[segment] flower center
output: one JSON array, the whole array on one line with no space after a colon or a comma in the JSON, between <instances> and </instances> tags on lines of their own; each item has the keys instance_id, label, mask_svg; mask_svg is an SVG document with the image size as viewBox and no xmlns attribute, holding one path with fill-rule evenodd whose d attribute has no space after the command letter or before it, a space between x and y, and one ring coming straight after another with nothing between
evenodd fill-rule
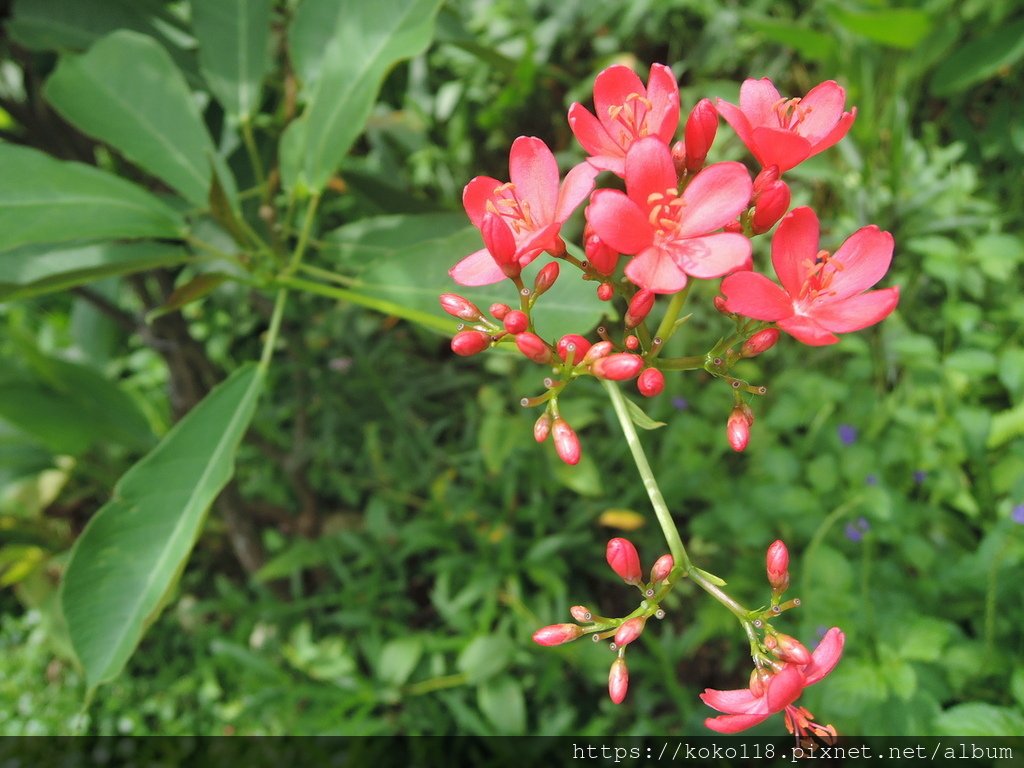
<instances>
[{"instance_id":1,"label":"flower center","mask_svg":"<svg viewBox=\"0 0 1024 768\"><path fill-rule=\"evenodd\" d=\"M486 210L500 216L507 222L514 233L518 235L524 230L529 231L537 229L536 225L531 215L529 202L519 198L514 183L508 182L495 188L490 199L486 202Z\"/></svg>"},{"instance_id":2,"label":"flower center","mask_svg":"<svg viewBox=\"0 0 1024 768\"><path fill-rule=\"evenodd\" d=\"M811 721L814 716L807 708L790 705L785 708L785 723L787 730L796 737L799 746L810 746L816 741L830 746L835 744L838 735L835 727L830 724L824 726Z\"/></svg>"},{"instance_id":3,"label":"flower center","mask_svg":"<svg viewBox=\"0 0 1024 768\"><path fill-rule=\"evenodd\" d=\"M673 186L662 192L654 192L649 195L646 202L649 207L649 223L655 231L655 241L662 242L672 238L679 226L685 203L679 195L678 189Z\"/></svg>"},{"instance_id":4,"label":"flower center","mask_svg":"<svg viewBox=\"0 0 1024 768\"><path fill-rule=\"evenodd\" d=\"M609 117L612 122L619 125L622 129L615 138L624 151L636 140L649 135L649 128L647 124L647 115L652 107L651 101L643 95L638 93L630 93L626 98L623 104L609 106L607 111Z\"/></svg>"},{"instance_id":5,"label":"flower center","mask_svg":"<svg viewBox=\"0 0 1024 768\"><path fill-rule=\"evenodd\" d=\"M835 260L832 254L825 250L819 250L813 261L805 260L800 264L805 273L804 280L797 298L799 305L806 306L813 303L820 298L835 294L835 290L830 290L831 283L836 274L843 270L843 264Z\"/></svg>"},{"instance_id":6,"label":"flower center","mask_svg":"<svg viewBox=\"0 0 1024 768\"><path fill-rule=\"evenodd\" d=\"M774 104L772 109L777 118L781 128L789 130L795 130L800 124L811 112L812 108L801 105L801 98L793 98L791 99L781 99Z\"/></svg>"}]
</instances>

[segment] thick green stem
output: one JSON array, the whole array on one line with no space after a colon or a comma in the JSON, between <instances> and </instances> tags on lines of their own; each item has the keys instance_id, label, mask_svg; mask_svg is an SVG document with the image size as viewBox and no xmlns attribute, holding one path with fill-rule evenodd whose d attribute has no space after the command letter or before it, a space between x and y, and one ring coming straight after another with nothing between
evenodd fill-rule
<instances>
[{"instance_id":1,"label":"thick green stem","mask_svg":"<svg viewBox=\"0 0 1024 768\"><path fill-rule=\"evenodd\" d=\"M656 358L676 329L675 324L684 305L692 283L688 282L686 286L672 297L655 334L656 338L660 339L661 343L652 350L649 359Z\"/></svg>"}]
</instances>

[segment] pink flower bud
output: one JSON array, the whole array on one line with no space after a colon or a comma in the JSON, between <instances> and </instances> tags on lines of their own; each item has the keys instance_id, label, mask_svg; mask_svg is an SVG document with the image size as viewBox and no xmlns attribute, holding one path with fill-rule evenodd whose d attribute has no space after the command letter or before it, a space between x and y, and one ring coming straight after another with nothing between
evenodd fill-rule
<instances>
[{"instance_id":1,"label":"pink flower bud","mask_svg":"<svg viewBox=\"0 0 1024 768\"><path fill-rule=\"evenodd\" d=\"M809 664L812 660L812 656L806 647L794 638L779 632L776 636L777 646L775 650L776 657L785 662L801 665Z\"/></svg>"},{"instance_id":2,"label":"pink flower bud","mask_svg":"<svg viewBox=\"0 0 1024 768\"><path fill-rule=\"evenodd\" d=\"M636 584L641 581L642 575L638 553L634 545L629 541L623 538L613 538L607 543L606 558L608 563L615 573L621 577L627 584Z\"/></svg>"},{"instance_id":3,"label":"pink flower bud","mask_svg":"<svg viewBox=\"0 0 1024 768\"><path fill-rule=\"evenodd\" d=\"M576 465L581 459L581 446L577 435L567 422L559 417L554 419L551 430L557 455L565 464Z\"/></svg>"},{"instance_id":4,"label":"pink flower bud","mask_svg":"<svg viewBox=\"0 0 1024 768\"><path fill-rule=\"evenodd\" d=\"M718 125L718 115L717 111L709 99L705 98L698 102L691 112L686 122L684 131L685 141L685 168L692 173L701 169L716 136Z\"/></svg>"},{"instance_id":5,"label":"pink flower bud","mask_svg":"<svg viewBox=\"0 0 1024 768\"><path fill-rule=\"evenodd\" d=\"M749 689L754 696L759 698L764 695L772 676L770 672L762 668L755 668L750 675Z\"/></svg>"},{"instance_id":6,"label":"pink flower bud","mask_svg":"<svg viewBox=\"0 0 1024 768\"><path fill-rule=\"evenodd\" d=\"M499 321L503 320L511 309L507 304L499 303L490 304L489 310L490 314Z\"/></svg>"},{"instance_id":7,"label":"pink flower bud","mask_svg":"<svg viewBox=\"0 0 1024 768\"><path fill-rule=\"evenodd\" d=\"M570 607L570 613L576 621L587 623L593 621L593 615L591 611L584 606L578 605Z\"/></svg>"},{"instance_id":8,"label":"pink flower bud","mask_svg":"<svg viewBox=\"0 0 1024 768\"><path fill-rule=\"evenodd\" d=\"M754 212L751 223L754 234L761 234L770 230L772 226L782 218L789 209L791 199L791 195L788 185L779 179L762 192L755 195Z\"/></svg>"},{"instance_id":9,"label":"pink flower bud","mask_svg":"<svg viewBox=\"0 0 1024 768\"><path fill-rule=\"evenodd\" d=\"M629 680L628 669L624 658L617 658L611 665L609 676L609 695L613 703L620 705L625 698L627 693Z\"/></svg>"},{"instance_id":10,"label":"pink flower bud","mask_svg":"<svg viewBox=\"0 0 1024 768\"><path fill-rule=\"evenodd\" d=\"M467 299L461 296L449 293L445 293L439 297L440 305L445 312L452 316L468 322L476 322L483 319L483 315L477 307Z\"/></svg>"},{"instance_id":11,"label":"pink flower bud","mask_svg":"<svg viewBox=\"0 0 1024 768\"><path fill-rule=\"evenodd\" d=\"M545 411L536 421L534 427L534 437L537 443L541 443L546 440L550 432L552 424L552 420L549 413Z\"/></svg>"},{"instance_id":12,"label":"pink flower bud","mask_svg":"<svg viewBox=\"0 0 1024 768\"><path fill-rule=\"evenodd\" d=\"M782 593L788 587L790 579L788 571L789 559L788 551L783 541L777 540L768 547L766 558L766 569L768 581L774 592Z\"/></svg>"},{"instance_id":13,"label":"pink flower bud","mask_svg":"<svg viewBox=\"0 0 1024 768\"><path fill-rule=\"evenodd\" d=\"M573 365L580 363L591 348L591 344L588 340L581 336L576 334L568 334L560 338L556 346L556 351L559 357L564 361L569 361L569 346L573 346L571 361Z\"/></svg>"},{"instance_id":14,"label":"pink flower bud","mask_svg":"<svg viewBox=\"0 0 1024 768\"><path fill-rule=\"evenodd\" d=\"M657 368L647 368L638 376L637 385L640 394L646 397L655 397L663 391L665 383L665 378L663 373Z\"/></svg>"},{"instance_id":15,"label":"pink flower bud","mask_svg":"<svg viewBox=\"0 0 1024 768\"><path fill-rule=\"evenodd\" d=\"M553 646L570 642L580 637L583 633L583 628L576 624L565 623L561 624L550 625L537 630L532 637L537 644L544 646Z\"/></svg>"},{"instance_id":16,"label":"pink flower bud","mask_svg":"<svg viewBox=\"0 0 1024 768\"><path fill-rule=\"evenodd\" d=\"M645 626L646 618L642 617L635 617L624 622L618 629L614 637L614 642L620 647L627 645L637 639L643 631Z\"/></svg>"},{"instance_id":17,"label":"pink flower bud","mask_svg":"<svg viewBox=\"0 0 1024 768\"><path fill-rule=\"evenodd\" d=\"M740 406L736 406L731 413L727 422L727 433L728 441L733 450L737 452L743 452L749 443L750 433L750 421L744 411Z\"/></svg>"},{"instance_id":18,"label":"pink flower bud","mask_svg":"<svg viewBox=\"0 0 1024 768\"><path fill-rule=\"evenodd\" d=\"M520 334L528 328L529 324L529 319L525 313L519 310L510 310L504 318L504 327L510 334L515 335Z\"/></svg>"},{"instance_id":19,"label":"pink flower bud","mask_svg":"<svg viewBox=\"0 0 1024 768\"><path fill-rule=\"evenodd\" d=\"M491 338L488 334L478 331L474 331L468 330L457 333L451 340L451 348L454 353L461 356L469 356L477 354L488 348L491 342Z\"/></svg>"},{"instance_id":20,"label":"pink flower bud","mask_svg":"<svg viewBox=\"0 0 1024 768\"><path fill-rule=\"evenodd\" d=\"M715 309L719 312L723 314L731 314L726 307L726 302L724 297L719 295L714 297L713 301L713 305Z\"/></svg>"},{"instance_id":21,"label":"pink flower bud","mask_svg":"<svg viewBox=\"0 0 1024 768\"><path fill-rule=\"evenodd\" d=\"M644 366L644 359L638 355L627 353L615 353L596 360L591 366L591 372L598 378L615 381L625 381L636 377Z\"/></svg>"},{"instance_id":22,"label":"pink flower bud","mask_svg":"<svg viewBox=\"0 0 1024 768\"><path fill-rule=\"evenodd\" d=\"M511 230L506 222L499 215L488 212L484 216L481 225L481 232L486 248L505 275L511 278L517 277L521 271L521 266L517 257L515 240Z\"/></svg>"},{"instance_id":23,"label":"pink flower bud","mask_svg":"<svg viewBox=\"0 0 1024 768\"><path fill-rule=\"evenodd\" d=\"M655 584L664 580L669 576L674 566L674 557L670 554L665 554L658 559L652 568L650 576L651 583Z\"/></svg>"},{"instance_id":24,"label":"pink flower bud","mask_svg":"<svg viewBox=\"0 0 1024 768\"><path fill-rule=\"evenodd\" d=\"M534 286L534 296L540 296L552 287L559 275L559 264L556 262L550 262L539 271L535 279Z\"/></svg>"},{"instance_id":25,"label":"pink flower bud","mask_svg":"<svg viewBox=\"0 0 1024 768\"><path fill-rule=\"evenodd\" d=\"M671 148L671 156L676 173L678 177L682 177L686 171L686 150L684 141L677 141Z\"/></svg>"},{"instance_id":26,"label":"pink flower bud","mask_svg":"<svg viewBox=\"0 0 1024 768\"><path fill-rule=\"evenodd\" d=\"M772 165L762 169L753 180L753 196L755 197L769 188L779 180L780 174L777 166Z\"/></svg>"},{"instance_id":27,"label":"pink flower bud","mask_svg":"<svg viewBox=\"0 0 1024 768\"><path fill-rule=\"evenodd\" d=\"M535 334L528 332L523 332L515 336L515 343L522 354L529 359L541 364L545 364L551 361L552 356L551 351L545 342Z\"/></svg>"},{"instance_id":28,"label":"pink flower bud","mask_svg":"<svg viewBox=\"0 0 1024 768\"><path fill-rule=\"evenodd\" d=\"M630 302L625 315L625 328L630 329L636 327L645 319L653 307L655 300L655 295L653 291L644 289L637 292L633 297Z\"/></svg>"},{"instance_id":29,"label":"pink flower bud","mask_svg":"<svg viewBox=\"0 0 1024 768\"><path fill-rule=\"evenodd\" d=\"M610 275L615 271L619 257L619 254L604 243L593 231L588 224L584 232L584 248L589 265L601 275Z\"/></svg>"},{"instance_id":30,"label":"pink flower bud","mask_svg":"<svg viewBox=\"0 0 1024 768\"><path fill-rule=\"evenodd\" d=\"M585 355L581 362L585 365L589 365L595 361L608 355L612 352L614 345L609 341L601 341L592 345Z\"/></svg>"},{"instance_id":31,"label":"pink flower bud","mask_svg":"<svg viewBox=\"0 0 1024 768\"><path fill-rule=\"evenodd\" d=\"M738 221L733 221L724 225L723 229L725 232L741 234L742 232L742 224Z\"/></svg>"},{"instance_id":32,"label":"pink flower bud","mask_svg":"<svg viewBox=\"0 0 1024 768\"><path fill-rule=\"evenodd\" d=\"M741 349L741 353L743 357L754 357L766 351L774 346L779 338L780 332L774 328L769 328L758 332L745 341Z\"/></svg>"},{"instance_id":33,"label":"pink flower bud","mask_svg":"<svg viewBox=\"0 0 1024 768\"><path fill-rule=\"evenodd\" d=\"M601 283L597 289L597 296L600 301L609 301L613 298L614 294L613 286L609 283Z\"/></svg>"}]
</instances>

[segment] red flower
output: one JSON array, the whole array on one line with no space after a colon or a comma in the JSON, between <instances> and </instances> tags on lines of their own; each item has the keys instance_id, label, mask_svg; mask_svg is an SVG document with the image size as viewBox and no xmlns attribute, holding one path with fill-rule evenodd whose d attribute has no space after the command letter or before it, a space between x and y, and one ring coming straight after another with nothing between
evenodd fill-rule
<instances>
[{"instance_id":1,"label":"red flower","mask_svg":"<svg viewBox=\"0 0 1024 768\"><path fill-rule=\"evenodd\" d=\"M827 81L816 86L804 98L784 99L768 78L759 80L748 79L741 86L739 107L719 99L717 104L718 112L727 120L743 142L763 167L776 166L781 173L834 145L846 135L856 116L856 108L844 113L845 90L834 81Z\"/></svg>"},{"instance_id":2,"label":"red flower","mask_svg":"<svg viewBox=\"0 0 1024 768\"><path fill-rule=\"evenodd\" d=\"M578 140L590 156L588 161L598 170L608 170L622 177L624 173L626 155L631 146L642 137L655 136L667 145L679 124L679 87L670 69L662 64L652 64L646 89L633 69L622 65L612 66L602 71L595 80L594 97L596 116L578 103L572 104L568 114L570 126Z\"/></svg>"},{"instance_id":3,"label":"red flower","mask_svg":"<svg viewBox=\"0 0 1024 768\"><path fill-rule=\"evenodd\" d=\"M779 327L805 344L816 346L835 343L839 340L834 334L855 331L879 322L890 314L898 303L899 289L895 287L865 292L885 275L890 265L894 245L892 235L872 225L859 230L849 237L834 254L818 250L819 222L813 210L803 207L794 210L783 219L772 240L772 263L781 282L782 288L761 274L746 272L729 275L722 283L726 311L765 321L776 321Z\"/></svg>"},{"instance_id":4,"label":"red flower","mask_svg":"<svg viewBox=\"0 0 1024 768\"><path fill-rule=\"evenodd\" d=\"M814 651L810 662L804 665L786 664L782 670L772 676L760 695L756 695L748 688L726 691L707 689L700 695L704 703L725 714L705 720L705 725L712 730L722 733L735 733L749 728L763 721L773 714L785 710L791 719L796 720L800 711L792 705L800 696L804 688L818 682L830 673L841 657L845 640L844 634L837 628L831 628Z\"/></svg>"},{"instance_id":5,"label":"red flower","mask_svg":"<svg viewBox=\"0 0 1024 768\"><path fill-rule=\"evenodd\" d=\"M746 238L736 233L712 233L733 221L749 203L753 184L744 166L735 162L718 163L701 170L680 196L677 190L678 179L669 148L657 138L646 138L637 142L629 152L625 164L626 194L616 190L597 190L587 210L590 224L602 241L621 253L636 254L625 268L626 276L640 287L658 293L675 293L686 285L688 275L699 278L719 277L735 270L750 268L752 247Z\"/></svg>"},{"instance_id":6,"label":"red flower","mask_svg":"<svg viewBox=\"0 0 1024 768\"><path fill-rule=\"evenodd\" d=\"M467 184L463 193L464 208L475 227L484 229L486 214L497 216L510 229L514 242L514 258L520 268L524 267L544 251L564 248L559 237L560 226L592 191L597 170L585 162L571 169L560 186L558 167L553 154L543 141L534 137L518 137L511 147L509 165L511 182L505 183L490 177L476 177ZM503 280L509 270L502 268L495 256L503 258L506 254L493 254L486 247L464 258L448 272L458 284L473 286L492 284Z\"/></svg>"}]
</instances>

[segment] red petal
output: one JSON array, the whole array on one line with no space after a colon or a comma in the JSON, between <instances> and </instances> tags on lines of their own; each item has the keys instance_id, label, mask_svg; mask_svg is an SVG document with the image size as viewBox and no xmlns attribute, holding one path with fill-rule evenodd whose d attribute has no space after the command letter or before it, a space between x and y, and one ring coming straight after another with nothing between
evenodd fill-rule
<instances>
[{"instance_id":1,"label":"red petal","mask_svg":"<svg viewBox=\"0 0 1024 768\"><path fill-rule=\"evenodd\" d=\"M486 249L481 249L464 258L449 270L449 274L456 283L466 286L478 286L487 285L499 282L507 277Z\"/></svg>"},{"instance_id":2,"label":"red petal","mask_svg":"<svg viewBox=\"0 0 1024 768\"><path fill-rule=\"evenodd\" d=\"M846 97L844 89L835 82L830 80L815 86L800 102L797 108L804 117L796 127L796 131L807 139L814 146L829 135L839 121L843 113Z\"/></svg>"},{"instance_id":3,"label":"red petal","mask_svg":"<svg viewBox=\"0 0 1024 768\"><path fill-rule=\"evenodd\" d=\"M633 144L626 156L625 167L626 190L629 196L642 210L648 211L650 207L648 200L649 196L654 193L663 194L668 190L677 188L678 179L668 146L656 137L647 137Z\"/></svg>"},{"instance_id":4,"label":"red petal","mask_svg":"<svg viewBox=\"0 0 1024 768\"><path fill-rule=\"evenodd\" d=\"M764 168L773 165L778 166L780 174L790 169L807 159L811 153L811 144L807 139L792 131L780 128L762 127L754 126L752 133L753 146L749 148Z\"/></svg>"},{"instance_id":5,"label":"red petal","mask_svg":"<svg viewBox=\"0 0 1024 768\"><path fill-rule=\"evenodd\" d=\"M595 192L587 209L587 219L600 239L609 246L621 253L636 254L648 247L653 242L653 232L649 222L643 211L623 193L617 190L606 190L602 189Z\"/></svg>"},{"instance_id":6,"label":"red petal","mask_svg":"<svg viewBox=\"0 0 1024 768\"><path fill-rule=\"evenodd\" d=\"M888 232L879 230L877 226L871 225L860 229L849 237L835 253L833 259L837 269L832 279L831 287L834 292L827 298L829 302L842 300L860 293L876 284L887 272L891 262L894 245L893 236Z\"/></svg>"},{"instance_id":7,"label":"red petal","mask_svg":"<svg viewBox=\"0 0 1024 768\"><path fill-rule=\"evenodd\" d=\"M763 697L755 696L748 687L741 689L726 690L706 689L700 696L701 700L707 705L721 712L732 714L745 714L758 713L767 714L766 703Z\"/></svg>"},{"instance_id":8,"label":"red petal","mask_svg":"<svg viewBox=\"0 0 1024 768\"><path fill-rule=\"evenodd\" d=\"M638 75L629 67L622 65L615 65L604 70L595 78L594 95L595 111L598 119L608 127L612 122L609 116L609 108L623 105L630 94L646 95L646 90Z\"/></svg>"},{"instance_id":9,"label":"red petal","mask_svg":"<svg viewBox=\"0 0 1024 768\"><path fill-rule=\"evenodd\" d=\"M845 642L845 635L839 628L833 627L826 634L812 654L812 662L804 667L803 672L806 685L811 685L819 681L829 674L841 658Z\"/></svg>"},{"instance_id":10,"label":"red petal","mask_svg":"<svg viewBox=\"0 0 1024 768\"><path fill-rule=\"evenodd\" d=\"M752 127L767 125L778 126L775 108L782 97L769 78L747 79L741 86L739 107L747 118Z\"/></svg>"},{"instance_id":11,"label":"red petal","mask_svg":"<svg viewBox=\"0 0 1024 768\"><path fill-rule=\"evenodd\" d=\"M617 155L624 159L624 153L619 145L615 143L602 124L593 114L579 103L575 103L569 108L568 119L572 131L581 145L590 156Z\"/></svg>"},{"instance_id":12,"label":"red petal","mask_svg":"<svg viewBox=\"0 0 1024 768\"><path fill-rule=\"evenodd\" d=\"M833 334L823 328L811 318L797 315L777 321L778 327L803 343L812 346L822 346L836 343L840 340Z\"/></svg>"},{"instance_id":13,"label":"red petal","mask_svg":"<svg viewBox=\"0 0 1024 768\"><path fill-rule=\"evenodd\" d=\"M558 197L554 216L554 220L559 223L565 222L583 200L589 196L594 187L596 177L599 170L591 164L584 162L571 169L566 175L561 187Z\"/></svg>"},{"instance_id":14,"label":"red petal","mask_svg":"<svg viewBox=\"0 0 1024 768\"><path fill-rule=\"evenodd\" d=\"M677 233L683 238L706 234L719 229L735 219L748 205L752 190L752 182L745 166L737 162L721 162L710 166L701 171L687 187L682 197L684 203L683 217ZM627 157L627 170L630 161Z\"/></svg>"},{"instance_id":15,"label":"red petal","mask_svg":"<svg viewBox=\"0 0 1024 768\"><path fill-rule=\"evenodd\" d=\"M479 176L472 179L465 187L463 193L463 204L467 214L474 225L479 228L487 211L487 204L494 192L503 183L491 177Z\"/></svg>"},{"instance_id":16,"label":"red petal","mask_svg":"<svg viewBox=\"0 0 1024 768\"><path fill-rule=\"evenodd\" d=\"M771 257L774 269L786 291L794 298L799 295L808 271L808 265L814 263L818 250L820 229L817 215L810 207L801 207L795 209L785 216L772 239Z\"/></svg>"},{"instance_id":17,"label":"red petal","mask_svg":"<svg viewBox=\"0 0 1024 768\"><path fill-rule=\"evenodd\" d=\"M778 712L794 702L801 694L805 685L805 678L798 668L793 666L786 666L783 670L771 677L765 696L768 712Z\"/></svg>"},{"instance_id":18,"label":"red petal","mask_svg":"<svg viewBox=\"0 0 1024 768\"><path fill-rule=\"evenodd\" d=\"M721 289L726 298L725 306L728 311L758 320L775 321L791 316L793 312L792 300L786 292L762 274L751 272L737 272L726 277L722 284Z\"/></svg>"},{"instance_id":19,"label":"red petal","mask_svg":"<svg viewBox=\"0 0 1024 768\"><path fill-rule=\"evenodd\" d=\"M732 233L719 233L705 236L676 241L671 244L671 252L677 266L687 274L702 279L716 278L738 270L751 268L751 242L743 235Z\"/></svg>"},{"instance_id":20,"label":"red petal","mask_svg":"<svg viewBox=\"0 0 1024 768\"><path fill-rule=\"evenodd\" d=\"M740 108L728 102L718 99L716 108L720 115L727 121L744 144L751 150L753 143L753 129L747 117Z\"/></svg>"},{"instance_id":21,"label":"red petal","mask_svg":"<svg viewBox=\"0 0 1024 768\"><path fill-rule=\"evenodd\" d=\"M736 733L745 730L762 722L770 715L768 714L752 715L742 714L737 715L723 715L713 718L709 718L705 720L705 726L712 730L721 733Z\"/></svg>"},{"instance_id":22,"label":"red petal","mask_svg":"<svg viewBox=\"0 0 1024 768\"><path fill-rule=\"evenodd\" d=\"M834 333L843 333L856 331L877 323L886 318L895 308L899 299L899 288L893 287L866 293L839 301L826 303L814 306L808 311L808 315L824 328Z\"/></svg>"},{"instance_id":23,"label":"red petal","mask_svg":"<svg viewBox=\"0 0 1024 768\"><path fill-rule=\"evenodd\" d=\"M529 204L532 217L538 227L553 221L555 208L558 199L559 175L557 164L552 152L542 140L534 137L519 137L514 141L510 153L510 179L515 186L518 197Z\"/></svg>"},{"instance_id":24,"label":"red petal","mask_svg":"<svg viewBox=\"0 0 1024 768\"><path fill-rule=\"evenodd\" d=\"M642 288L658 293L674 293L682 289L686 284L687 280L686 276L678 267L668 252L653 245L643 251L629 262L625 269L626 276L634 283Z\"/></svg>"},{"instance_id":25,"label":"red petal","mask_svg":"<svg viewBox=\"0 0 1024 768\"><path fill-rule=\"evenodd\" d=\"M650 135L655 135L667 144L670 142L678 126L680 113L678 84L670 68L661 64L652 64L647 85L647 97L652 105L647 119Z\"/></svg>"},{"instance_id":26,"label":"red petal","mask_svg":"<svg viewBox=\"0 0 1024 768\"><path fill-rule=\"evenodd\" d=\"M844 113L831 132L818 142L814 146L811 154L813 155L828 149L842 139L847 134L855 119L857 111L855 106L850 113Z\"/></svg>"}]
</instances>

